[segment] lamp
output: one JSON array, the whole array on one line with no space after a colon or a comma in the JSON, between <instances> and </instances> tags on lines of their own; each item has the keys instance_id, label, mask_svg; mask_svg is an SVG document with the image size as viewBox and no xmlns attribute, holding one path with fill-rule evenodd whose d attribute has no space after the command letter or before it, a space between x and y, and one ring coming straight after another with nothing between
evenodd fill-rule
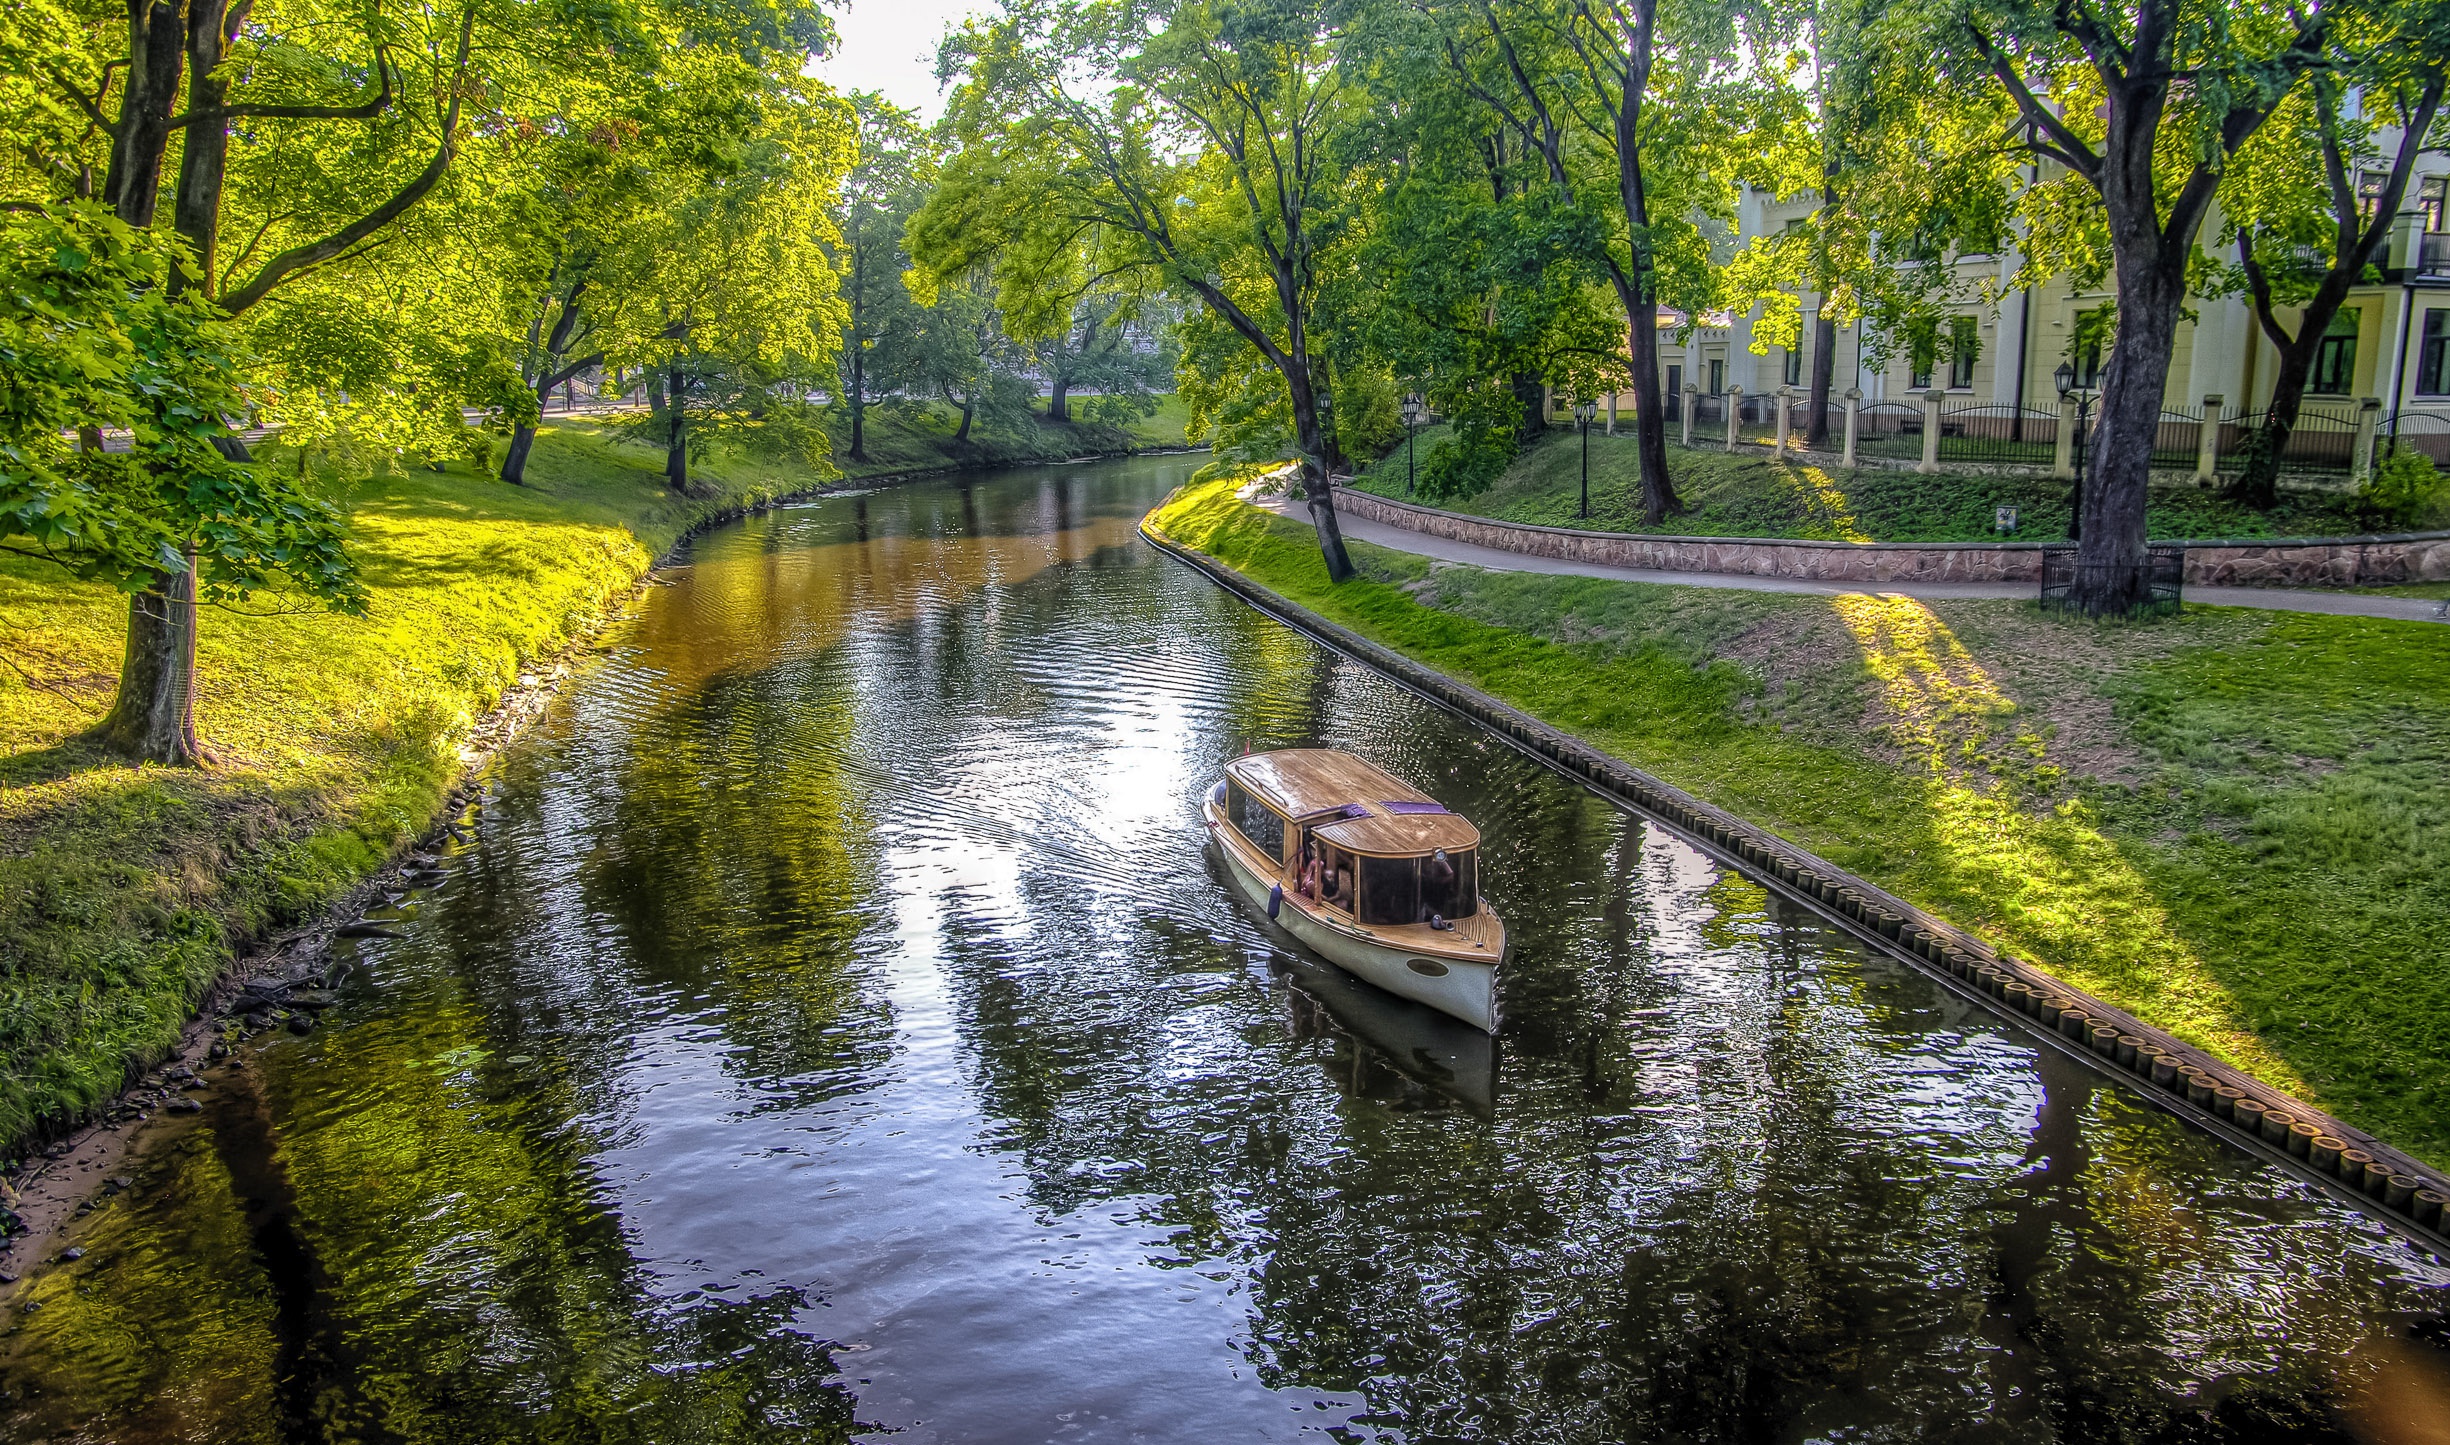
<instances>
[{"instance_id":1,"label":"lamp","mask_svg":"<svg viewBox=\"0 0 2450 1445\"><path fill-rule=\"evenodd\" d=\"M1581 496L1579 516L1586 520L1589 514L1588 463L1588 440L1589 426L1597 411L1597 402L1585 399L1576 406L1574 414L1580 426L1581 438Z\"/></svg>"},{"instance_id":2,"label":"lamp","mask_svg":"<svg viewBox=\"0 0 2450 1445\"><path fill-rule=\"evenodd\" d=\"M1413 495L1415 480L1415 429L1425 411L1423 400L1418 393L1410 393L1405 396L1400 405L1400 412L1407 429L1407 471L1406 496Z\"/></svg>"}]
</instances>

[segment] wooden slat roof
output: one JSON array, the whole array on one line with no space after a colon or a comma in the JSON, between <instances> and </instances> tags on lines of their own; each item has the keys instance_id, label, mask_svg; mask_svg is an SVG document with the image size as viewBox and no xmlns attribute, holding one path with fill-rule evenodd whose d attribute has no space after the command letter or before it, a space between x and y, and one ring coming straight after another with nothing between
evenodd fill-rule
<instances>
[{"instance_id":1,"label":"wooden slat roof","mask_svg":"<svg viewBox=\"0 0 2450 1445\"><path fill-rule=\"evenodd\" d=\"M1459 851L1475 848L1480 840L1476 827L1458 814L1442 813L1377 815L1318 825L1312 830L1317 837L1357 853L1398 857L1424 855L1437 848Z\"/></svg>"},{"instance_id":2,"label":"wooden slat roof","mask_svg":"<svg viewBox=\"0 0 2450 1445\"><path fill-rule=\"evenodd\" d=\"M1296 820L1351 804L1370 804L1394 801L1430 803L1436 801L1374 765L1346 752L1328 749L1290 749L1243 757L1228 764L1227 771L1246 788L1261 795Z\"/></svg>"},{"instance_id":3,"label":"wooden slat roof","mask_svg":"<svg viewBox=\"0 0 2450 1445\"><path fill-rule=\"evenodd\" d=\"M1315 820L1321 815L1350 809L1354 816L1312 825L1318 836L1356 852L1395 856L1425 854L1436 847L1457 850L1478 846L1479 834L1469 821L1443 811L1434 799L1374 765L1341 750L1295 749L1248 756L1229 763L1226 770L1241 786L1259 795L1295 821ZM1393 811L1389 805L1418 805L1430 811Z\"/></svg>"}]
</instances>

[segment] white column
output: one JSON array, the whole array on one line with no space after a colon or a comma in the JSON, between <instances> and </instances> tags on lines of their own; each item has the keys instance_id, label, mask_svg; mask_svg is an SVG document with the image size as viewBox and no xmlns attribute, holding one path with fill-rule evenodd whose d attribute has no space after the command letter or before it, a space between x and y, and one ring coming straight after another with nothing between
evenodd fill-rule
<instances>
[{"instance_id":1,"label":"white column","mask_svg":"<svg viewBox=\"0 0 2450 1445\"><path fill-rule=\"evenodd\" d=\"M2078 409L2076 399L2064 395L2060 401L2059 416L2054 444L2052 478L2060 480L2074 479L2073 444L2078 425Z\"/></svg>"},{"instance_id":2,"label":"white column","mask_svg":"<svg viewBox=\"0 0 2450 1445\"><path fill-rule=\"evenodd\" d=\"M1944 391L1935 388L1923 394L1924 427L1923 434L1923 456L1916 470L1927 473L1939 470L1938 450L1941 421L1941 408L1946 396Z\"/></svg>"},{"instance_id":3,"label":"white column","mask_svg":"<svg viewBox=\"0 0 2450 1445\"><path fill-rule=\"evenodd\" d=\"M1607 420L1604 435L1613 436L1615 433L1618 414L1618 392L1612 388L1607 399Z\"/></svg>"},{"instance_id":4,"label":"white column","mask_svg":"<svg viewBox=\"0 0 2450 1445\"><path fill-rule=\"evenodd\" d=\"M2379 398L2367 397L2360 400L2352 458L2351 481L2360 483L2373 474L2375 446L2382 404Z\"/></svg>"},{"instance_id":5,"label":"white column","mask_svg":"<svg viewBox=\"0 0 2450 1445\"><path fill-rule=\"evenodd\" d=\"M1698 383L1687 381L1684 386L1681 395L1682 424L1681 445L1688 447L1692 446L1692 433L1698 390Z\"/></svg>"},{"instance_id":6,"label":"white column","mask_svg":"<svg viewBox=\"0 0 2450 1445\"><path fill-rule=\"evenodd\" d=\"M1742 386L1732 385L1728 388L1725 421L1725 449L1731 453L1737 448L1738 440L1740 403L1744 394Z\"/></svg>"},{"instance_id":7,"label":"white column","mask_svg":"<svg viewBox=\"0 0 2450 1445\"><path fill-rule=\"evenodd\" d=\"M2221 413L2226 400L2220 393L2206 393L2202 399L2203 420L2200 428L2196 476L2197 482L2208 487L2216 478Z\"/></svg>"},{"instance_id":8,"label":"white column","mask_svg":"<svg viewBox=\"0 0 2450 1445\"><path fill-rule=\"evenodd\" d=\"M1842 465L1851 470L1857 466L1857 448L1859 413L1862 394L1860 386L1850 386L1844 393L1845 410L1843 454Z\"/></svg>"}]
</instances>

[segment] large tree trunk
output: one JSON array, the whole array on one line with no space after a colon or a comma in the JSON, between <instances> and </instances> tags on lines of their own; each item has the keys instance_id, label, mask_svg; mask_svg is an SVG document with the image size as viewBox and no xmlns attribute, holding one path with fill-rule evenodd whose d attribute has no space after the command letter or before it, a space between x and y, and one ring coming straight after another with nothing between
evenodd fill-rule
<instances>
[{"instance_id":1,"label":"large tree trunk","mask_svg":"<svg viewBox=\"0 0 2450 1445\"><path fill-rule=\"evenodd\" d=\"M1304 359L1296 352L1293 365L1285 369L1291 398L1304 494L1331 583L1342 583L1356 574L1341 534L1332 494L1328 463L1329 449L1323 433L1317 399Z\"/></svg>"},{"instance_id":2,"label":"large tree trunk","mask_svg":"<svg viewBox=\"0 0 2450 1445\"><path fill-rule=\"evenodd\" d=\"M2150 601L2145 567L2151 454L2156 440L2178 315L2185 296L2183 248L2173 257L2157 241L2159 229L2147 186L2141 223L2157 240L2150 250L2132 245L2120 259L2116 281L2118 327L2101 392L2101 412L2081 486L2081 529L2071 603L2089 615L2124 614Z\"/></svg>"},{"instance_id":3,"label":"large tree trunk","mask_svg":"<svg viewBox=\"0 0 2450 1445\"><path fill-rule=\"evenodd\" d=\"M2322 307L2320 294L2309 303L2297 336L2276 348L2279 363L2272 396L2263 421L2246 450L2244 467L2238 479L2225 489L2230 497L2262 511L2277 505L2277 479L2281 459L2299 417L2316 350L2338 308L2337 302ZM2206 417L2205 425L2214 425L2217 419Z\"/></svg>"},{"instance_id":4,"label":"large tree trunk","mask_svg":"<svg viewBox=\"0 0 2450 1445\"><path fill-rule=\"evenodd\" d=\"M850 408L851 422L850 442L848 455L851 459L864 462L868 459L864 445L864 414L866 408L864 378L864 351L856 350L858 337L853 336L854 351L851 367L851 379L846 398Z\"/></svg>"},{"instance_id":5,"label":"large tree trunk","mask_svg":"<svg viewBox=\"0 0 2450 1445\"><path fill-rule=\"evenodd\" d=\"M1658 525L1668 513L1683 508L1669 472L1665 444L1665 419L1659 387L1657 282L1647 210L1646 184L1640 161L1640 124L1651 63L1655 0L1635 0L1631 50L1622 78L1622 101L1616 117L1619 198L1628 222L1630 273L1609 265L1627 317L1629 349L1637 401L1637 445L1643 514L1647 525Z\"/></svg>"},{"instance_id":6,"label":"large tree trunk","mask_svg":"<svg viewBox=\"0 0 2450 1445\"><path fill-rule=\"evenodd\" d=\"M960 420L954 440L966 443L969 439L975 412L975 395L963 398L959 403Z\"/></svg>"},{"instance_id":7,"label":"large tree trunk","mask_svg":"<svg viewBox=\"0 0 2450 1445\"><path fill-rule=\"evenodd\" d=\"M112 709L93 734L108 750L135 761L178 766L198 766L209 760L199 743L194 721L197 624L193 552L186 571L155 574L152 588L131 597L127 640L119 689Z\"/></svg>"},{"instance_id":8,"label":"large tree trunk","mask_svg":"<svg viewBox=\"0 0 2450 1445\"><path fill-rule=\"evenodd\" d=\"M514 428L500 471L501 480L514 485L525 485L524 472L538 429L535 424L517 423Z\"/></svg>"},{"instance_id":9,"label":"large tree trunk","mask_svg":"<svg viewBox=\"0 0 2450 1445\"><path fill-rule=\"evenodd\" d=\"M1051 422L1067 422L1071 421L1068 404L1069 377L1063 369L1057 369L1050 372L1049 379L1050 390L1047 417Z\"/></svg>"},{"instance_id":10,"label":"large tree trunk","mask_svg":"<svg viewBox=\"0 0 2450 1445\"><path fill-rule=\"evenodd\" d=\"M1825 450L1829 435L1828 413L1833 385L1837 330L1834 318L1824 313L1814 316L1812 331L1813 354L1809 382L1808 411L1804 444L1810 450Z\"/></svg>"},{"instance_id":11,"label":"large tree trunk","mask_svg":"<svg viewBox=\"0 0 2450 1445\"><path fill-rule=\"evenodd\" d=\"M127 0L130 62L103 195L119 219L138 228L150 228L155 215L170 132L168 123L176 109L188 38L187 11L177 0Z\"/></svg>"},{"instance_id":12,"label":"large tree trunk","mask_svg":"<svg viewBox=\"0 0 2450 1445\"><path fill-rule=\"evenodd\" d=\"M667 455L665 471L667 486L675 492L685 494L688 488L686 414L687 375L682 362L676 359L668 365Z\"/></svg>"}]
</instances>

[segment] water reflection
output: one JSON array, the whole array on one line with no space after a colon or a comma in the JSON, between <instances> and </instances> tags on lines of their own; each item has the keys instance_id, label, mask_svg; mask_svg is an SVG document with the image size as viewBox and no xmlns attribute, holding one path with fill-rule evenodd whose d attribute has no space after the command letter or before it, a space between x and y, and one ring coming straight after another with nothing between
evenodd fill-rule
<instances>
[{"instance_id":1,"label":"water reflection","mask_svg":"<svg viewBox=\"0 0 2450 1445\"><path fill-rule=\"evenodd\" d=\"M501 774L475 840L390 939L365 941L330 1029L266 1049L86 1227L88 1259L47 1279L0 1366L11 1438L836 1440L886 1430L903 1439L2132 1439L2377 1438L2440 1381L2443 1273L2290 1181L2236 1158L1617 811L1246 609L1133 541L1132 522L1188 466L1141 463L835 498L716 535ZM1430 788L1484 827L1484 884L1514 931L1498 1042L1298 959L1232 900L1201 850L1193 792L1238 751L1316 742L1353 748Z\"/></svg>"}]
</instances>

